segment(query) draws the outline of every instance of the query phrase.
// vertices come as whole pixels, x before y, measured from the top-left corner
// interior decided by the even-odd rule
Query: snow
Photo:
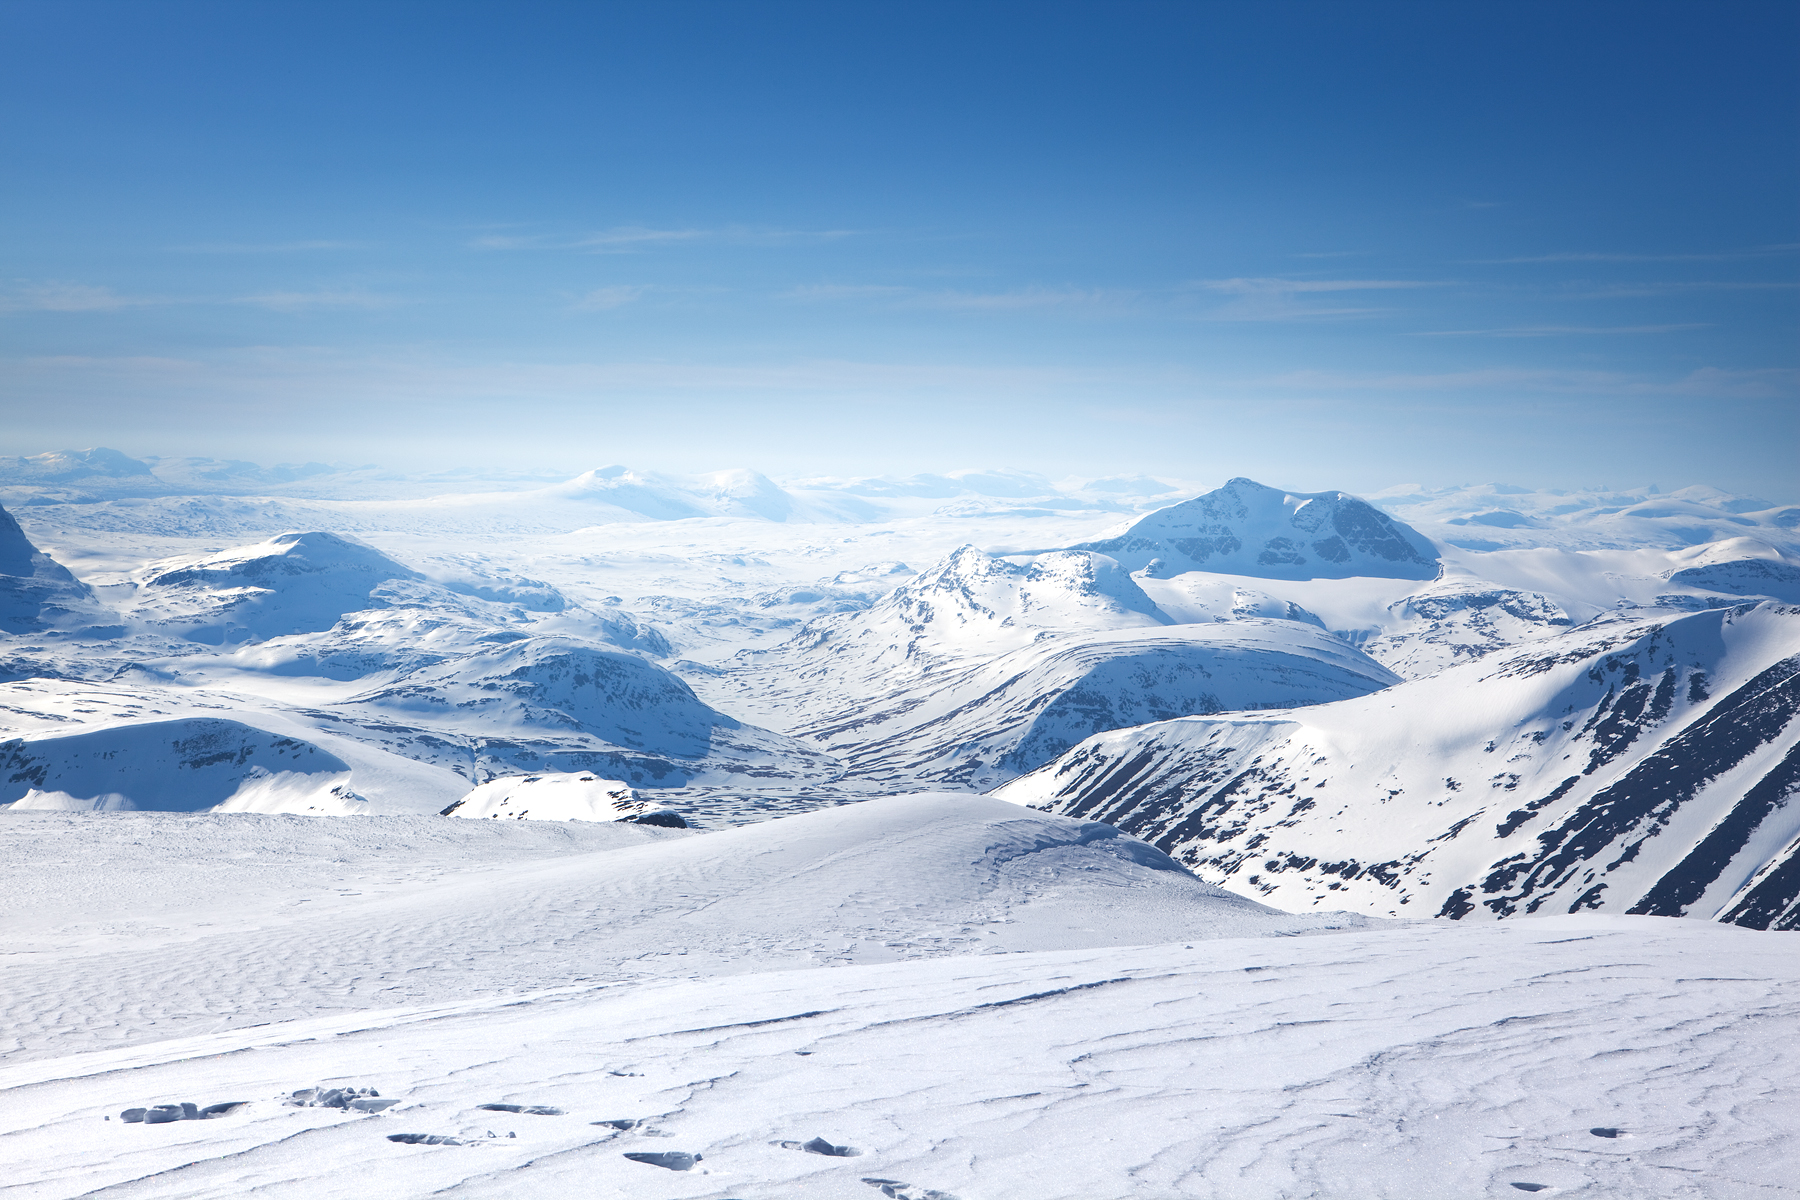
[[[10,597],[0,655],[0,1125],[8,1196],[504,1195],[873,1197],[1791,1195],[1796,960],[1781,929],[1800,919],[1800,827],[1793,823],[1797,553],[1792,510],[1707,489],[1547,494],[1492,486],[1369,496],[1134,478],[1063,479],[981,469],[905,478],[776,480],[742,469],[673,476],[628,467],[402,478],[372,468],[140,458],[99,449],[0,462],[0,595]],[[187,1102],[213,1118],[127,1123],[124,1111]]]
[[[566,821],[611,821],[665,815],[637,798],[628,784],[579,773],[553,773],[544,775],[508,776],[479,786],[445,809],[441,815],[472,819],[522,819]],[[646,823],[684,827],[678,817],[663,821],[653,820]]]

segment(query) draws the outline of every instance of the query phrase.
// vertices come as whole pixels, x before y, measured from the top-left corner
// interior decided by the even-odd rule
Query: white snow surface
[[[511,776],[484,783],[444,810],[443,815],[469,819],[520,819],[570,821],[614,821],[645,813],[651,806],[637,798],[628,784],[581,773],[554,773],[545,775]]]

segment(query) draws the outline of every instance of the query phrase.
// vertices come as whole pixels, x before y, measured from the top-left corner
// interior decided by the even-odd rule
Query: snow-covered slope
[[[793,736],[818,744],[845,762],[848,778],[900,787],[925,783],[987,788],[1046,761],[1090,733],[1157,717],[1245,708],[1285,708],[1366,693],[1395,681],[1397,677],[1305,619],[1265,620],[1246,612],[1231,624],[1175,624],[1111,558],[1088,552],[1048,552],[1021,566],[964,546],[867,610],[816,619],[772,651],[741,655],[728,670],[689,671],[714,704],[751,712]]]
[[[655,802],[639,798],[627,784],[582,773],[551,773],[542,775],[508,776],[479,786],[448,807],[439,815],[470,819],[521,819],[567,821],[626,821],[686,829],[686,822],[671,810],[660,808]]]
[[[1281,716],[1244,714],[1173,721],[1100,735],[996,794],[1020,804],[1118,824],[1216,878],[1293,909],[1326,903],[1380,913],[1485,917],[1585,910],[1693,916],[1784,928],[1800,924],[1800,812],[1787,803],[1800,784],[1800,610],[1768,603],[1651,621],[1615,619],[1368,696]]]
[[[1693,485],[1665,493],[1654,487],[1617,489],[1535,490],[1498,483],[1438,489],[1402,486],[1371,494],[1368,499],[1438,541],[1475,552],[1548,545],[1573,550],[1687,547],[1739,537],[1749,537],[1800,554],[1800,507]]]
[[[90,588],[30,541],[13,517],[0,508],[0,634],[39,634],[51,631],[91,636],[112,636],[123,631],[111,622],[117,619],[97,602]]]
[[[799,742],[740,722],[703,703],[683,680],[639,656],[563,638],[530,638],[478,651],[419,670],[345,700],[344,711],[371,710],[416,727],[455,733],[474,740],[484,770],[593,772],[641,786],[666,787],[773,776],[794,780],[816,780],[837,774],[838,766],[829,756]]]
[[[865,695],[851,694],[790,730],[794,736],[816,742],[838,757],[852,777],[893,784],[925,779],[983,790],[1047,762],[1093,733],[1171,717],[1240,709],[1283,709],[1367,694],[1399,680],[1376,663],[1315,627],[1289,621],[1247,619],[1239,622],[1132,629],[1042,638],[1028,646],[960,668],[940,670],[900,689]]]
[[[1218,489],[1141,517],[1117,534],[1072,548],[1108,554],[1132,571],[1147,570],[1160,577],[1194,570],[1275,579],[1345,578],[1359,576],[1431,580],[1438,572],[1436,551],[1426,538],[1364,501],[1342,492],[1290,493],[1238,477]]]
[[[142,572],[143,599],[138,614],[154,626],[214,645],[329,629],[346,613],[381,605],[371,594],[385,581],[418,579],[420,575],[371,547],[334,533],[283,533],[263,542],[197,558],[154,563]]]
[[[300,812],[339,816],[363,811],[367,803],[351,789],[352,766],[312,743],[269,733],[232,720],[202,717],[113,725],[94,730],[0,741],[0,802],[18,810]]]
[[[1366,917],[1283,914],[1200,882],[1165,855],[1105,825],[1046,816],[981,797],[936,795],[882,799],[700,836],[673,830],[647,844],[565,855],[499,872],[475,858],[406,887],[382,886],[354,902],[319,890],[303,908],[290,893],[267,903],[256,895],[254,864],[242,864],[221,879],[251,893],[230,911],[160,912],[154,925],[127,935],[92,929],[65,942],[10,965],[0,1008],[7,1061],[258,1024],[272,1015],[446,1003],[577,983],[904,960],[962,954],[1109,946],[1366,927]],[[0,820],[50,842],[75,814],[7,812]],[[217,815],[191,819],[192,857],[208,861],[207,840],[230,832]],[[11,846],[5,849],[10,886],[26,890],[42,869]],[[231,964],[205,973],[205,989],[183,987],[199,964]],[[391,826],[402,859],[410,825]],[[462,827],[532,822],[444,821]]]
[[[148,902],[130,914],[158,951],[131,945],[110,976],[92,966],[129,935],[107,930],[82,951],[40,943],[27,961],[37,1020],[66,1020],[61,1046],[14,1051],[0,1068],[0,1133],[7,1137],[8,1189],[32,1200],[99,1194],[218,1200],[254,1193],[278,1200],[437,1195],[946,1200],[1329,1196],[1350,1200],[1518,1194],[1681,1197],[1792,1196],[1792,1132],[1782,1100],[1800,1080],[1800,1052],[1780,1032],[1800,1017],[1800,968],[1774,935],[1681,921],[1589,915],[1479,925],[1412,923],[1323,937],[1248,938],[1001,954],[710,977],[691,964],[689,900],[670,906],[657,979],[628,983],[591,970],[594,937],[573,943],[553,984],[422,1003],[400,966],[441,978],[447,957],[477,977],[537,979],[541,942],[489,935],[535,929],[535,907],[504,908],[473,873],[445,882],[437,908],[397,911],[395,875],[445,861],[397,828],[381,830],[387,858],[361,847],[300,863],[313,881],[378,885],[384,896],[244,890],[295,877],[283,837],[266,837],[256,877],[235,869],[198,827],[180,890],[151,886],[163,855],[113,856],[117,884]],[[401,989],[345,1007],[352,982],[295,958],[284,975],[268,971],[290,921],[318,930],[345,914],[355,944],[368,909],[398,918],[383,932]],[[1124,928],[1157,893],[1093,883],[1075,857],[1039,884],[1109,899],[1094,915]],[[852,886],[926,899],[933,877],[908,876],[920,857],[870,855]],[[243,927],[240,937],[145,930],[145,917],[174,922],[170,891],[192,897],[197,918]],[[123,1109],[181,1102],[242,1105],[210,1120],[122,1124]],[[529,873],[516,844],[537,822],[440,822],[510,850],[509,873]],[[379,1113],[288,1101],[310,1089],[373,1088],[394,1105]],[[130,1013],[118,1045],[101,1046],[80,1020],[92,1003]],[[221,986],[242,1007],[225,1029],[203,1012],[153,1027],[176,1003],[218,1006]],[[771,917],[791,944],[830,940],[831,918],[816,933],[786,910]],[[588,825],[582,835],[682,837],[634,826]],[[156,965],[167,964],[176,995],[158,991]],[[41,996],[38,986],[61,978],[77,988]],[[370,988],[391,985],[373,970],[354,977]],[[381,822],[309,823],[362,831]]]

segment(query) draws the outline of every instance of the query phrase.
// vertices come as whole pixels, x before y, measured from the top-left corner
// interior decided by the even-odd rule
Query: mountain
[[[641,787],[680,787],[692,783],[718,784],[770,777],[811,782],[836,776],[839,767],[829,756],[800,742],[738,721],[703,703],[682,679],[633,653],[597,648],[570,638],[526,638],[428,666],[350,697],[335,709],[349,721],[369,718],[467,738],[478,767],[488,774],[588,772]]]
[[[221,718],[190,718],[115,725],[95,730],[0,740],[0,805],[11,804],[14,810],[309,813],[341,815],[365,808],[363,798],[350,790],[351,765],[313,744]]]
[[[1365,697],[1279,715],[1245,713],[1178,720],[1095,736],[1037,772],[998,789],[1000,797],[1048,811],[1115,823],[1204,872],[1292,910],[1328,903],[1377,913],[1486,918],[1587,910],[1709,918],[1775,929],[1800,927],[1800,806],[1789,807],[1800,777],[1800,609],[1766,602],[1655,619],[1615,617]]]
[[[866,609],[814,619],[773,650],[738,655],[728,670],[689,671],[711,700],[817,745],[844,762],[847,779],[888,786],[958,786],[984,789],[1042,764],[1093,732],[1165,717],[1243,708],[1284,708],[1365,694],[1398,681],[1396,676],[1322,629],[1310,613],[1263,598],[1250,600],[1231,622],[1176,625],[1113,559],[1090,552],[1050,552],[1022,566],[965,545]],[[1283,619],[1261,619],[1267,609]]]
[[[1552,546],[1568,550],[1672,549],[1749,536],[1791,554],[1800,553],[1800,508],[1696,485],[1664,493],[1654,486],[1622,489],[1535,490],[1500,483],[1433,489],[1407,485],[1371,494],[1369,500],[1443,544],[1477,552]]]
[[[148,464],[112,449],[97,447],[84,450],[53,451],[29,456],[0,456],[0,485],[46,485],[109,481],[130,481],[152,486],[157,482]]]
[[[1108,554],[1129,570],[1167,576],[1195,570],[1272,579],[1345,578],[1359,576],[1429,580],[1438,574],[1437,552],[1426,538],[1364,501],[1342,492],[1291,493],[1236,477],[1219,489],[1145,515],[1118,534],[1069,548]]]
[[[119,632],[114,615],[99,604],[90,588],[30,541],[13,517],[0,508],[0,634],[35,635],[51,631],[109,637]]]
[[[258,543],[212,554],[153,563],[139,577],[143,596],[137,613],[155,627],[213,646],[330,629],[344,614],[381,605],[371,594],[386,580],[418,580],[422,576],[361,542],[328,532],[289,532]]]
[[[655,801],[639,798],[627,784],[582,773],[552,773],[540,775],[508,776],[480,785],[441,811],[439,815],[470,819],[520,819],[603,822],[624,821],[674,828],[686,828],[686,822],[675,812],[659,807]]]
[[[934,782],[983,790],[1042,765],[1092,734],[1160,719],[1241,709],[1286,709],[1367,694],[1399,681],[1397,676],[1319,629],[1291,621],[1249,619],[1237,622],[1053,636],[965,668],[940,672],[900,689],[863,696],[788,729],[793,736],[819,744],[843,762],[848,776],[902,787]]]

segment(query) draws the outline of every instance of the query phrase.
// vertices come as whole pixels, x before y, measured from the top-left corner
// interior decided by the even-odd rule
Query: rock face
[[[341,815],[358,811],[364,802],[348,788],[352,768],[338,757],[310,743],[219,718],[190,718],[129,724],[76,733],[18,738],[0,742],[0,801],[21,810],[204,811],[283,812]]]
[[[1428,539],[1367,503],[1343,492],[1289,493],[1237,477],[1219,489],[1147,515],[1116,536],[1070,548],[1107,554],[1132,572],[1145,570],[1162,577],[1196,570],[1273,579],[1344,578],[1362,576],[1429,580],[1438,574],[1437,554]]]
[[[12,516],[0,508],[0,633],[28,635],[54,630],[74,632],[106,633],[110,614],[100,607],[91,590],[61,565],[35,547]]]
[[[1800,609],[1767,602],[1662,619],[1608,620],[1368,696],[1284,716],[1249,714],[1179,720],[1099,735],[996,794],[1042,810],[1114,823],[1216,879],[1260,893],[1285,909],[1350,906],[1370,913],[1478,918],[1585,910],[1713,918],[1765,929],[1800,925],[1800,765]]]

